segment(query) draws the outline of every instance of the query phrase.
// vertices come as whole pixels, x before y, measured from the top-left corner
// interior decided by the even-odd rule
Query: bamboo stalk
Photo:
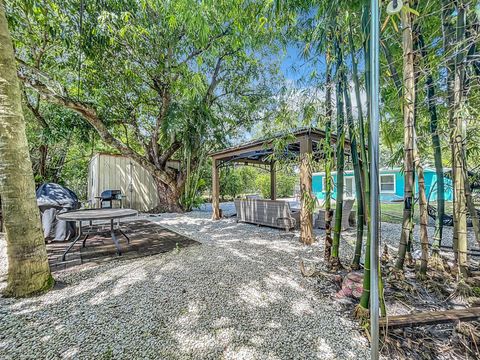
[[[370,63],[369,28],[369,6],[365,3],[362,9],[362,35],[365,64],[365,75],[367,95],[367,112],[366,125],[368,126],[370,115],[370,78]],[[366,201],[367,205],[365,209],[366,210],[367,226],[367,239],[365,253],[364,271],[363,284],[362,283],[363,290],[359,304],[360,308],[369,309],[370,295],[370,274],[371,270],[370,251],[371,244],[370,211],[370,205],[369,201]],[[361,151],[362,162],[364,162],[364,173],[365,195],[366,199],[370,199],[370,184],[368,172],[369,164],[365,143],[365,127],[359,124],[360,130]],[[368,139],[368,143],[370,144],[370,139]],[[358,86],[358,79],[356,86]]]
[[[331,199],[332,185],[331,170],[333,166],[333,159],[331,147],[331,138],[332,116],[333,113],[332,108],[332,74],[331,58],[329,48],[327,48],[326,57],[327,66],[326,73],[326,112],[325,135],[325,142],[324,146],[325,152],[325,217],[325,244],[324,257],[326,261],[329,261],[331,256],[332,238],[332,227],[331,225],[333,212],[331,208]]]
[[[414,69],[414,59],[412,29],[412,15],[404,9],[401,12],[403,34],[402,36],[403,58],[403,74],[404,92],[403,96],[404,102],[403,106],[405,135],[404,136],[404,175],[405,179],[402,229],[397,260],[395,266],[399,270],[403,269],[407,249],[408,241],[412,228],[413,195],[414,187],[414,117],[415,92]]]
[[[336,139],[336,168],[337,172],[336,191],[336,203],[335,216],[334,235],[332,245],[332,252],[330,261],[332,266],[336,267],[340,266],[339,254],[340,236],[341,236],[342,224],[344,188],[344,169],[345,163],[344,148],[345,140],[344,121],[343,87],[342,76],[344,68],[341,46],[341,38],[339,34],[336,34],[334,43],[336,56],[336,114],[337,120]]]
[[[435,93],[435,87],[432,72],[427,57],[427,51],[423,37],[418,24],[418,44],[423,58],[424,70],[426,73],[426,92],[428,107],[430,118],[430,131],[434,152],[434,159],[436,175],[437,191],[436,197],[437,205],[437,217],[435,223],[435,229],[433,239],[433,251],[436,252],[441,244],[443,233],[443,219],[445,212],[445,190],[443,166],[441,144],[438,129],[438,120]]]
[[[352,268],[359,269],[361,256],[363,238],[364,224],[364,218],[363,193],[361,181],[362,173],[360,166],[354,121],[352,111],[352,107],[347,80],[346,74],[343,74],[344,98],[346,113],[348,128],[349,128],[350,146],[354,171],[354,175],[356,196],[357,214],[357,225],[355,251],[354,258],[352,262]]]

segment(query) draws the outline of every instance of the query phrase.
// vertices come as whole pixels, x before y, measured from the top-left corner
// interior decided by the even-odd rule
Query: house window
[[[395,193],[395,175],[391,174],[387,175],[380,175],[380,192],[387,193]]]

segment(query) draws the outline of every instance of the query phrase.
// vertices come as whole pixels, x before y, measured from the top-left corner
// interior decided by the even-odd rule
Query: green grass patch
[[[381,204],[380,211],[381,221],[386,222],[398,224],[402,224],[403,214],[403,202],[382,202]],[[419,207],[418,202],[414,204],[414,222],[418,224],[419,222]],[[445,202],[445,211],[448,215],[452,213],[453,204],[450,202]],[[436,207],[436,202],[431,202],[430,204]],[[335,204],[333,202],[331,207],[335,208]],[[356,209],[355,205],[353,209]]]
[[[384,202],[386,203],[381,203],[381,221],[385,222],[394,223],[401,223],[403,218],[403,202],[393,203],[388,203]],[[419,224],[419,205],[417,201],[414,206],[414,222]],[[453,204],[450,202],[445,202],[445,211],[447,214],[451,214],[453,210]],[[436,202],[431,202],[430,205],[436,206]]]

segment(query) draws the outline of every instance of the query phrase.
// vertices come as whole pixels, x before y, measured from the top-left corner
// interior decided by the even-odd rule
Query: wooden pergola
[[[220,192],[219,175],[219,168],[235,164],[250,165],[264,168],[270,171],[271,200],[276,200],[276,165],[272,155],[275,151],[276,158],[280,155],[286,159],[298,159],[300,171],[301,204],[300,217],[301,241],[309,245],[314,241],[312,216],[307,208],[308,201],[314,199],[312,192],[312,170],[309,159],[319,160],[323,158],[325,142],[325,131],[311,128],[297,130],[287,134],[280,134],[270,138],[252,141],[241,145],[232,147],[210,154],[212,161],[212,194],[213,220],[220,220],[219,199]],[[283,151],[274,150],[275,142],[284,138],[286,144]],[[350,147],[347,139],[345,149],[347,157],[350,153]],[[332,135],[332,146],[336,140],[336,136]]]

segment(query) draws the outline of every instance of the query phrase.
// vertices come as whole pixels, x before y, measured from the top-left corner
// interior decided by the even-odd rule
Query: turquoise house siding
[[[324,199],[324,192],[323,194],[324,189],[322,187],[323,177],[325,176],[313,174],[315,175],[312,176],[312,191],[318,199]]]
[[[385,176],[384,182],[388,182],[389,184],[384,183],[385,188],[380,193],[380,200],[386,202],[404,199],[404,184],[405,182],[403,174],[398,167],[394,169],[384,169],[380,170],[380,177]],[[427,196],[430,200],[435,201],[437,195],[436,190],[436,185],[437,177],[434,169],[427,168],[425,171],[425,184]],[[324,177],[324,173],[314,173],[312,179],[312,190],[316,197],[321,200],[325,200]],[[445,201],[452,201],[453,197],[452,190],[452,183],[450,179],[444,177],[445,185]],[[349,185],[354,190],[355,185],[352,170],[345,171],[345,179],[351,178]],[[332,172],[332,176],[334,184],[334,188],[332,194],[332,198],[335,199],[336,186],[337,176],[336,172]],[[356,194],[346,191],[344,196],[354,198]],[[389,175],[395,178],[394,184],[388,181],[393,178],[387,178]],[[418,193],[418,181],[415,184],[415,192]]]

